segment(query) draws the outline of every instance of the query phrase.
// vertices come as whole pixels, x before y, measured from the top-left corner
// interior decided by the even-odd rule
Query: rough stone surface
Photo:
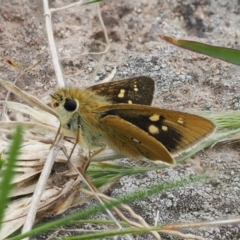
[[[101,4],[102,12],[111,43],[111,47],[106,59],[97,76],[98,81],[105,78],[113,68],[117,67],[116,79],[142,75],[151,76],[156,82],[156,93],[154,105],[166,108],[191,112],[202,110],[220,111],[240,109],[240,68],[222,61],[174,47],[159,38],[157,34],[163,34],[178,38],[190,39],[227,47],[239,48],[240,5],[238,0],[199,1],[193,0],[180,1],[142,0],[129,1],[125,0],[114,1],[108,0]],[[231,219],[240,215],[240,192],[239,143],[234,144],[218,146],[200,153],[190,160],[172,169],[167,169],[129,177],[125,177],[116,185],[111,194],[113,197],[125,195],[138,189],[173,179],[178,179],[202,172],[211,173],[213,179],[203,183],[193,184],[130,204],[132,208],[143,217],[148,223],[153,224],[156,212],[160,212],[158,224],[175,223],[189,223],[214,220]],[[39,79],[26,75],[17,82],[17,86],[42,99],[57,88],[54,73],[49,55],[43,14],[43,10],[41,1],[2,0],[0,8],[0,52],[1,56],[0,69],[2,79],[13,82],[19,74],[16,70],[7,65],[4,59],[9,58],[14,59],[27,68],[41,58],[41,63],[32,70]],[[104,50],[104,38],[96,13],[96,9],[92,4],[55,13],[52,18],[54,31],[60,57],[71,57],[61,61],[63,71],[66,77],[70,79],[72,84],[83,87],[93,84],[92,74],[99,61],[99,56],[92,55],[80,56],[80,53],[100,51]],[[209,240],[240,240],[240,229],[238,224],[197,229],[185,229],[184,232],[197,234]],[[66,5],[68,1],[50,1],[52,8]],[[97,229],[96,225],[85,224],[77,229]],[[0,87],[0,100],[4,100],[6,90]],[[153,239],[152,235],[143,235],[135,239]],[[163,240],[178,239],[167,235],[162,235]],[[45,239],[47,235],[45,234],[34,239]],[[15,96],[11,95],[11,100],[17,100]],[[102,213],[99,218],[107,218]],[[82,208],[69,211],[80,211]]]

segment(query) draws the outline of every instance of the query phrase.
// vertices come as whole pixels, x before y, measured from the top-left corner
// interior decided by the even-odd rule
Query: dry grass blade
[[[8,109],[9,109],[26,114],[30,115],[32,119],[30,120],[33,120],[42,124],[45,124],[45,126],[47,121],[48,125],[53,125],[51,126],[55,127],[59,125],[59,122],[55,116],[46,112],[40,111],[23,104],[15,102],[7,101],[0,101],[0,103],[2,103],[6,105]]]
[[[10,130],[10,131],[18,125],[21,124],[26,129],[24,130],[28,130],[36,134],[44,135],[47,134],[52,133],[56,133],[57,131],[57,129],[47,125],[44,125],[39,123],[29,122],[25,122],[14,121],[10,122],[0,122],[0,129]]]
[[[38,221],[51,212],[52,213],[56,213],[58,214],[62,212],[71,207],[73,201],[76,200],[76,196],[78,196],[78,189],[80,182],[79,178],[75,179],[70,179],[68,180],[63,176],[56,176],[61,177],[67,181],[60,187],[60,185],[57,187],[52,187],[50,183],[47,190],[45,190],[43,196],[42,194],[41,202],[38,209],[38,216],[36,220]],[[24,224],[29,205],[31,201],[31,197],[27,197],[27,194],[24,198],[24,192],[21,198],[11,203],[7,210],[3,225],[1,231],[0,235],[0,239],[4,239],[12,233],[18,229]],[[53,175],[49,180],[49,182],[56,180]],[[18,187],[18,191],[20,191],[21,187]]]
[[[21,153],[15,169],[16,175],[13,182],[14,188],[11,196],[15,197],[15,201],[9,204],[2,228],[0,234],[0,239],[4,239],[23,225],[26,220],[26,215],[32,199],[32,195],[36,188],[38,180],[44,166],[48,152],[58,128],[59,123],[56,118],[52,114],[53,110],[29,94],[16,87],[10,83],[0,80],[0,83],[9,90],[15,93],[19,97],[24,100],[32,106],[42,110],[42,112],[23,104],[10,102],[1,102],[14,111],[25,121],[13,121],[9,120],[5,122],[0,122],[0,131],[7,134],[0,135],[0,152],[7,152],[11,137],[11,133],[15,126],[21,124],[24,129],[24,137],[21,149]],[[78,197],[79,193],[80,181],[76,173],[72,174],[67,168],[64,172],[59,171],[56,163],[55,173],[51,174],[47,182],[47,186],[43,192],[38,210],[36,222],[40,220],[46,215],[50,213],[61,213],[79,201]],[[56,157],[56,162],[62,162],[68,160],[62,152]],[[82,166],[76,152],[73,156],[74,161],[78,166]],[[66,141],[64,144],[70,149],[72,144]],[[26,117],[26,114],[32,117]],[[3,153],[3,159],[5,158]]]
[[[53,109],[44,104],[39,100],[31,95],[23,91],[14,85],[1,79],[0,80],[0,84],[8,90],[15,94],[23,100],[25,101],[31,106],[37,107],[37,108],[49,113],[57,117],[57,115]]]

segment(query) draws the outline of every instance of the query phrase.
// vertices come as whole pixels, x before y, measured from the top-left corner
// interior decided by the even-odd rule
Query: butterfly
[[[158,161],[172,165],[176,163],[172,156],[178,154],[188,149],[197,144],[215,130],[215,125],[209,120],[200,116],[188,113],[149,106],[152,102],[154,94],[154,81],[149,77],[141,76],[118,81],[99,84],[85,89],[82,89],[69,86],[65,88],[60,88],[54,93],[50,95],[51,105],[58,115],[60,123],[60,129],[66,135],[71,136],[76,138],[76,143],[90,149],[99,149],[95,152],[101,152],[107,145],[117,152],[128,157],[137,158],[146,158],[153,161]]]

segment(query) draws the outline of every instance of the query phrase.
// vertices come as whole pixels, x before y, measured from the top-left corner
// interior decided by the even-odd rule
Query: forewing
[[[94,92],[99,95],[104,96],[113,103],[121,103],[134,104],[151,105],[153,99],[154,91],[154,81],[150,77],[140,76],[141,77],[136,77],[117,81],[106,83],[95,85],[88,88],[90,90]]]
[[[102,107],[97,109],[100,115],[100,119],[104,119],[110,116],[116,116],[133,125],[134,125],[143,131],[149,136],[149,135],[165,146],[168,151],[173,154],[177,154],[185,149],[189,148],[199,142],[210,134],[215,130],[215,125],[210,121],[200,116],[195,115],[187,113],[163,109],[156,108],[148,106],[120,104],[115,104]],[[122,128],[122,132],[127,132],[130,130]],[[132,137],[137,138],[137,135]]]
[[[104,131],[104,136],[110,146],[118,152],[124,155],[137,158],[140,157],[145,157],[150,160],[157,161],[161,161],[167,164],[172,165],[176,163],[166,148],[158,141],[147,133],[137,127],[129,122],[126,121],[118,116],[109,115],[104,117],[100,120],[102,128],[106,128]]]

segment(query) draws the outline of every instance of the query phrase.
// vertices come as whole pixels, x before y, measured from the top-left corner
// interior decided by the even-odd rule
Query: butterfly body
[[[110,104],[104,97],[95,94],[91,91],[86,89],[80,89],[70,87],[59,89],[57,93],[53,95],[56,101],[60,105],[55,109],[58,114],[62,129],[65,135],[79,138],[79,143],[85,147],[91,148],[100,147],[102,144],[101,140],[102,138],[101,129],[98,122],[98,114],[93,112],[95,108],[96,109],[102,106]],[[66,103],[66,99],[74,99],[74,103],[76,103],[76,106],[73,111],[66,110],[64,106]],[[79,136],[76,135],[79,133]]]
[[[187,113],[157,108],[141,104],[142,103],[150,105],[152,100],[154,88],[154,83],[152,79],[145,77],[140,77],[109,83],[102,84],[91,87],[87,89],[81,89],[69,87],[60,89],[51,96],[51,102],[53,107],[58,114],[62,129],[65,134],[76,138],[78,143],[83,146],[91,149],[96,148],[103,148],[108,145],[120,154],[130,157],[137,158],[144,157],[154,161],[161,161],[171,165],[175,163],[172,154],[177,154],[195,144],[214,131],[215,127],[212,122],[202,117]]]

